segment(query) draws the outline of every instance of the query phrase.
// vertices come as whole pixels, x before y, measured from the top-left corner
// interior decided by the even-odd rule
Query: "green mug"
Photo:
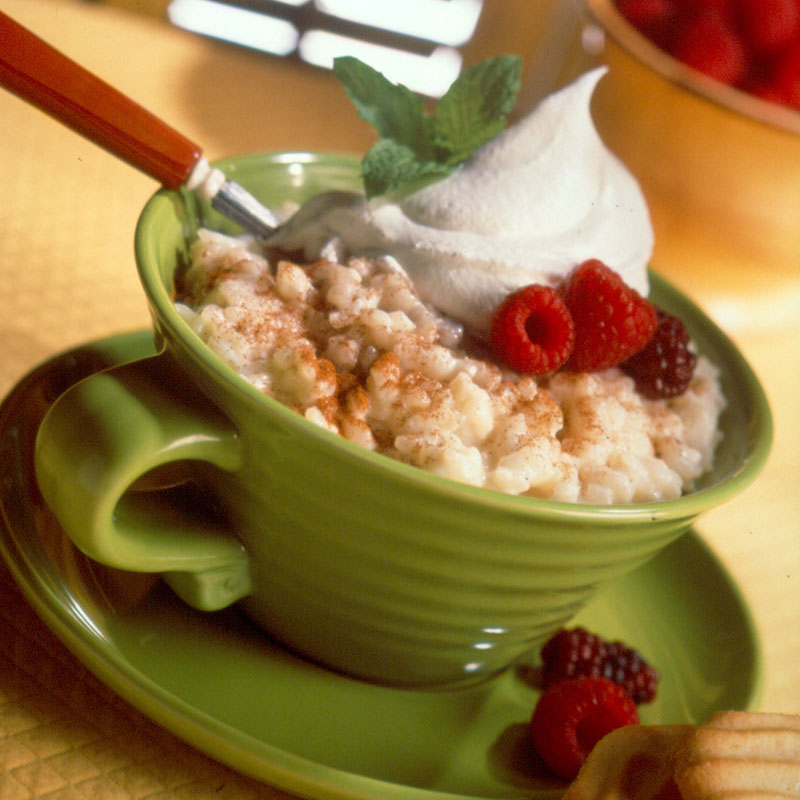
[[[771,419],[763,391],[746,362],[720,330],[682,295],[653,275],[653,299],[683,318],[699,348],[718,365],[728,402],[714,466],[694,492],[671,502],[610,507],[575,505],[507,495],[454,482],[372,452],[324,430],[253,388],[207,349],[175,310],[172,287],[199,225],[232,232],[232,226],[192,193],[160,191],[147,203],[137,227],[135,243],[139,273],[152,312],[158,354],[92,375],[60,396],[43,421],[35,446],[35,469],[42,494],[69,538],[89,557],[114,568],[160,574],[184,602],[210,612],[234,604],[269,635],[306,658],[361,679],[398,686],[453,687],[484,679],[525,658],[588,602],[599,586],[646,562],[690,527],[699,514],[730,498],[753,479],[765,461],[771,443]],[[271,207],[304,200],[322,190],[359,187],[359,162],[355,157],[298,153],[237,156],[218,165]]]

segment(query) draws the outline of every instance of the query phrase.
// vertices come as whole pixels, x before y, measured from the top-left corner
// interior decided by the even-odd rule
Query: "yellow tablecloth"
[[[0,91],[0,278],[5,313],[0,316],[0,395],[5,395],[26,371],[56,352],[91,339],[148,326],[149,320],[133,264],[132,235],[138,212],[156,186],[151,181],[7,93]],[[106,4],[76,0],[0,0],[1,9],[142,103],[203,146],[209,158],[251,150],[304,149],[361,152],[372,142],[371,132],[342,103],[341,89],[330,75],[295,63],[266,57],[180,32],[158,18],[159,0]],[[0,800],[31,798],[239,798],[285,796],[212,761],[162,730],[113,695],[80,664],[34,616],[4,568],[0,566]],[[784,309],[775,328],[729,330],[763,380],[771,402],[777,430],[773,455],[759,480],[736,500],[703,518],[698,530],[727,564],[750,604],[764,643],[766,675],[762,709],[800,713],[800,424],[800,309],[788,315]],[[537,24],[520,10],[520,24],[510,27],[490,16],[482,39],[487,54],[524,50]],[[800,271],[786,286],[786,302],[796,302]],[[714,313],[713,290],[694,299]],[[694,289],[684,275],[669,276],[691,295]],[[521,2],[504,6],[511,13],[526,6]]]

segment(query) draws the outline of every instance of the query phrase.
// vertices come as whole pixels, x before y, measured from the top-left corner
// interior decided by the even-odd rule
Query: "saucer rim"
[[[86,667],[129,703],[191,745],[233,768],[286,791],[310,798],[380,798],[404,800],[434,800],[438,798],[488,798],[484,795],[460,794],[410,785],[394,784],[378,778],[343,771],[335,767],[317,763],[252,736],[190,704],[135,668],[122,654],[97,637],[90,625],[82,626],[58,598],[43,572],[54,564],[36,564],[18,541],[7,514],[2,512],[3,525],[0,531],[0,552],[27,601],[53,632]],[[30,371],[11,391],[0,406],[0,441],[13,417],[15,407],[25,409],[25,390],[83,352],[98,351],[109,357],[139,357],[155,353],[151,331],[136,331],[102,339],[62,352]],[[700,559],[706,558],[707,567],[717,571],[729,594],[727,601],[741,616],[753,665],[750,675],[740,676],[744,699],[741,710],[752,710],[758,707],[763,688],[763,657],[757,629],[744,595],[720,560],[696,532],[687,533]],[[557,789],[520,790],[520,796],[543,798],[561,796],[562,787]],[[0,511],[4,511],[4,496],[0,492]],[[250,748],[242,746],[245,739],[253,740]],[[512,797],[516,787],[510,786],[508,797]]]

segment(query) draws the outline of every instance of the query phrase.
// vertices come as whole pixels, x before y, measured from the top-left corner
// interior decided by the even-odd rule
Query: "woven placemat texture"
[[[127,704],[85,668],[39,619],[19,591],[5,565],[0,565],[0,770],[0,800],[212,800],[250,800],[254,798],[285,800],[290,796],[234,771],[192,748]]]

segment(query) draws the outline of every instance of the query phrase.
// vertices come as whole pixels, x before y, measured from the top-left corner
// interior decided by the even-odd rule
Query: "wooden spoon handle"
[[[177,188],[184,183],[203,152],[200,148],[127,97],[53,48],[0,11],[0,84],[54,117],[74,130],[154,178],[168,188]]]

